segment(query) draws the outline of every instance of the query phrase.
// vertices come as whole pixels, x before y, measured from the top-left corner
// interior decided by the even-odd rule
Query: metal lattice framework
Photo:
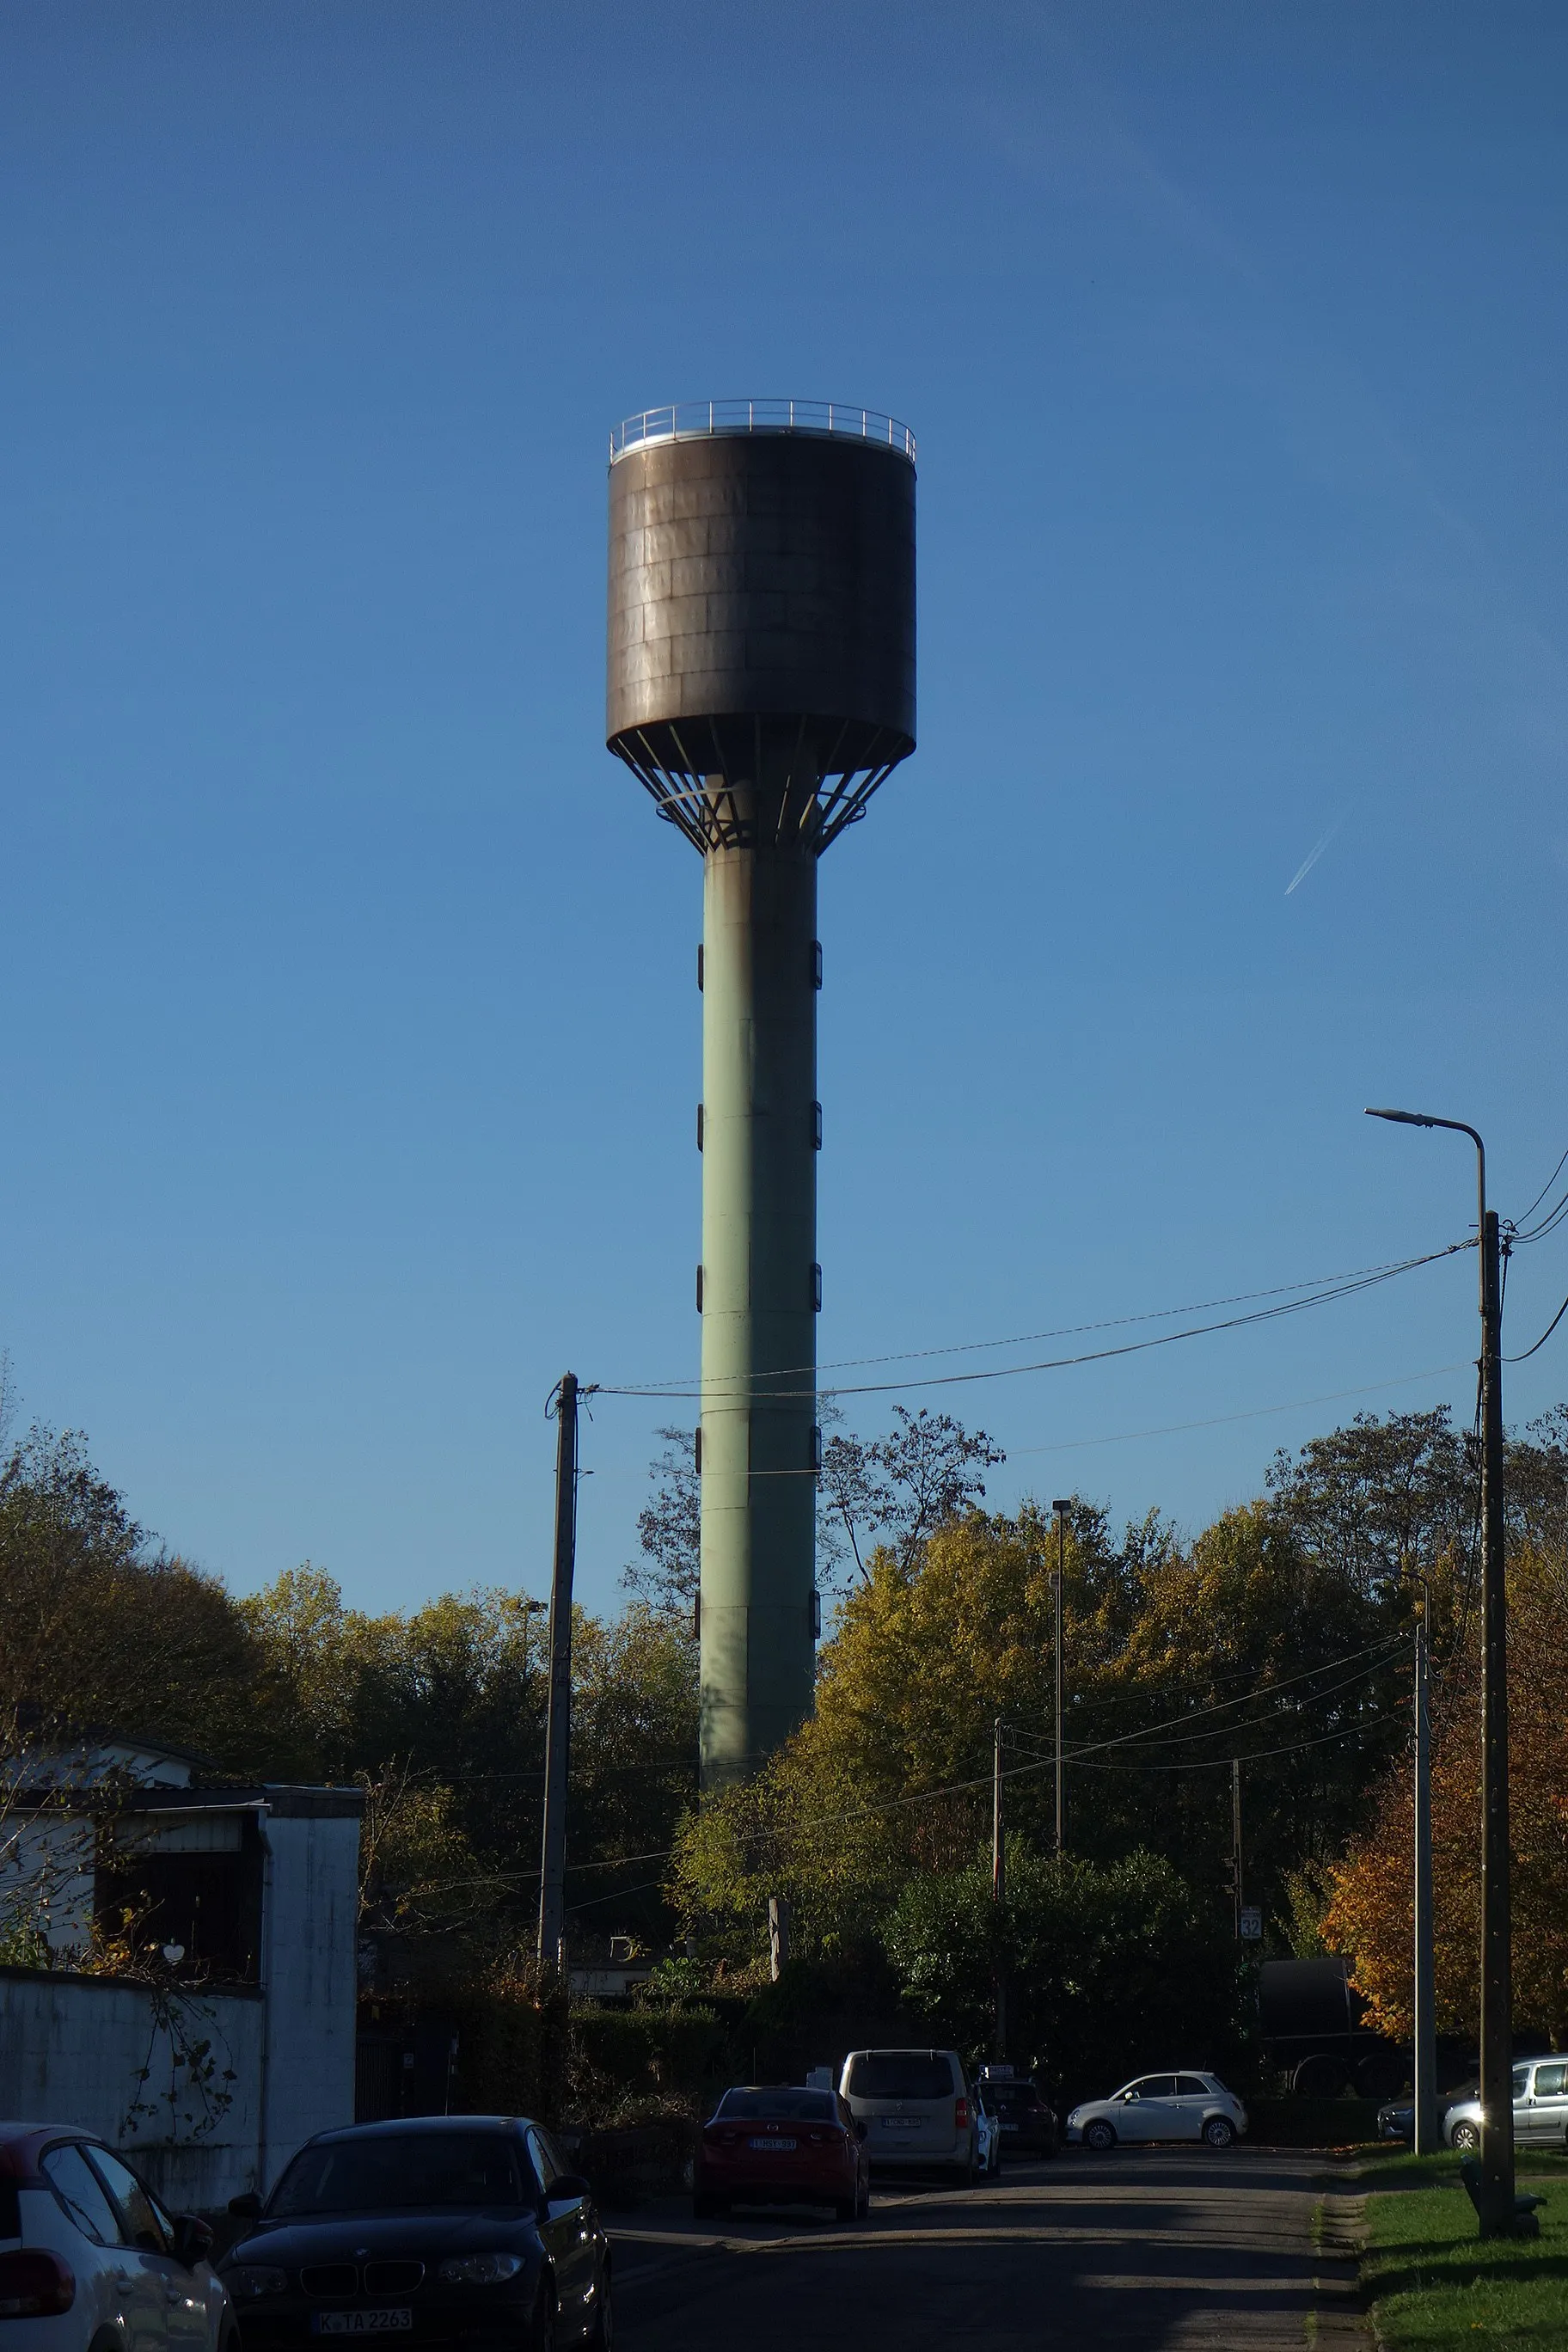
[[[662,817],[677,826],[699,851],[754,845],[762,824],[777,845],[792,835],[809,840],[818,856],[865,814],[870,797],[913,747],[910,738],[895,730],[845,720],[835,735],[805,718],[798,721],[793,750],[782,761],[768,752],[777,743],[776,724],[761,719],[695,719],[681,727],[668,719],[650,729],[630,729],[612,740],[609,747],[647,790]],[[779,780],[758,794],[755,779],[765,774]]]

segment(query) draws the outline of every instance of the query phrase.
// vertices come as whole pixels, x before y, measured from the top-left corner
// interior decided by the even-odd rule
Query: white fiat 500
[[[171,2216],[124,2161],[89,2135],[66,2126],[0,2122],[0,2343],[6,2352],[238,2352],[238,2336],[226,2292],[206,2261],[213,2233],[196,2216]]]
[[[1147,2074],[1128,2084],[1108,2099],[1086,2103],[1073,2110],[1067,2119],[1067,2139],[1097,2150],[1107,2150],[1121,2143],[1164,2141],[1200,2141],[1215,2147],[1227,2147],[1247,2129],[1247,2116],[1243,2104],[1211,2073]]]

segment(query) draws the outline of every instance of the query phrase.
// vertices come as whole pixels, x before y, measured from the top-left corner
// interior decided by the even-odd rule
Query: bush
[[[516,1955],[496,1961],[471,1984],[448,2000],[458,2028],[458,2102],[465,2111],[527,2115],[552,2123],[563,2112],[568,2075],[568,2012],[565,1989],[558,1975]]]
[[[656,2112],[696,2111],[710,2080],[725,2071],[726,2034],[715,2011],[704,2004],[689,2007],[616,2009],[584,2005],[572,2011],[570,2021],[572,2105],[584,2121],[599,2124],[620,2123]]]

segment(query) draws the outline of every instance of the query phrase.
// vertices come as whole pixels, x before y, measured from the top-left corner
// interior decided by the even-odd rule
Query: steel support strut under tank
[[[767,783],[738,792],[762,803],[737,845],[706,850],[704,917],[700,1629],[701,1748],[704,1780],[711,1785],[743,1774],[781,1743],[812,1709],[814,1666],[816,1446],[816,862],[815,843],[792,827],[780,842]]]

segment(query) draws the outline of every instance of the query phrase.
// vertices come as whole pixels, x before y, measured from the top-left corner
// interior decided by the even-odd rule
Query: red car
[[[840,2221],[863,2217],[869,2206],[869,2168],[862,2131],[834,2092],[789,2086],[730,2088],[704,2128],[695,2167],[693,2210],[700,2219],[721,2212],[736,2202],[830,2205]]]

